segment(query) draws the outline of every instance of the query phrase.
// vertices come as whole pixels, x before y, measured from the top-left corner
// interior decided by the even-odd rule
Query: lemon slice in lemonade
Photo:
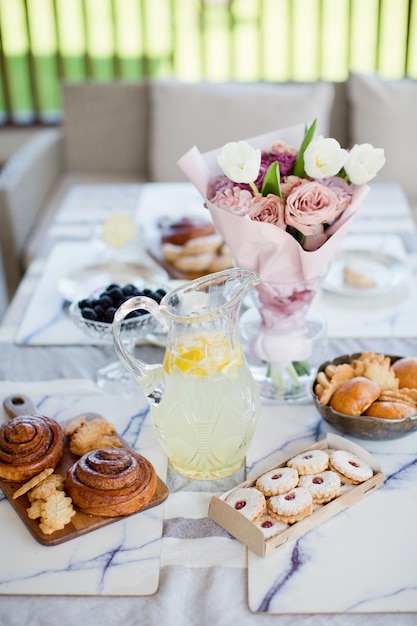
[[[180,373],[183,375],[199,377],[210,377],[217,373],[230,374],[241,364],[242,360],[240,351],[236,352],[229,341],[224,338],[214,338],[203,337],[194,340],[192,345],[184,345],[179,347],[175,354],[171,352],[167,352],[165,356],[164,366],[167,373],[171,374]]]
[[[135,235],[136,226],[132,217],[125,213],[114,213],[104,221],[103,226],[102,237],[106,244],[112,247],[119,248],[123,247],[133,239]]]

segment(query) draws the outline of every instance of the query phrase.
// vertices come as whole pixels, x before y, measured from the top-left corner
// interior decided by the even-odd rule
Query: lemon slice
[[[242,361],[240,351],[235,352],[229,342],[224,340],[213,342],[207,337],[194,338],[194,345],[186,346],[180,346],[176,354],[166,350],[164,362],[164,369],[169,374],[181,373],[183,375],[198,377],[211,377],[217,373],[221,373],[227,376],[232,374],[235,369],[241,365]]]
[[[123,247],[133,239],[135,235],[135,223],[130,215],[123,213],[114,213],[104,221],[103,226],[102,237],[106,244],[112,247],[119,248]]]

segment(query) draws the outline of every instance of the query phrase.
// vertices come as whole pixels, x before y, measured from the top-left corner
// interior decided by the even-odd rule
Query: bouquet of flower
[[[262,325],[256,339],[258,355],[267,363],[284,359],[292,361],[290,354],[297,346],[295,361],[308,356],[310,347],[304,339],[302,326],[306,312],[334,255],[338,251],[356,213],[369,190],[367,183],[374,178],[385,162],[384,150],[365,143],[346,150],[333,138],[315,137],[316,120],[309,126],[299,125],[243,141],[227,143],[225,147],[201,154],[195,146],[179,160],[178,164],[203,195],[216,227],[230,248],[236,264],[254,269],[263,281],[257,288]]]
[[[369,189],[367,184],[385,163],[384,151],[365,143],[345,151],[334,138],[314,137],[316,121],[307,128],[296,126],[244,141],[232,142],[219,149],[201,155],[195,146],[179,160],[179,165],[204,196],[216,226],[230,248],[237,264],[253,268],[266,281],[307,279],[323,273],[340,245],[355,214]]]

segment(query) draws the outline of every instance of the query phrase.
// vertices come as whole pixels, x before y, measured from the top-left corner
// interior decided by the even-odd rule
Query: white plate
[[[346,250],[336,257],[332,264],[323,286],[325,290],[333,293],[347,296],[360,297],[377,296],[385,294],[391,291],[403,283],[407,276],[408,272],[406,265],[397,258],[377,251],[359,250]],[[373,281],[376,285],[368,287],[357,287],[347,284],[344,279],[344,271],[345,267],[349,267],[355,272],[362,274]]]
[[[121,284],[125,284],[132,283],[139,287],[150,280],[153,282],[163,281],[165,284],[167,280],[167,273],[162,269],[156,268],[130,262],[113,262],[111,263],[100,263],[78,268],[61,278],[58,282],[58,289],[61,294],[67,301],[72,302],[87,297],[97,289],[112,283]]]

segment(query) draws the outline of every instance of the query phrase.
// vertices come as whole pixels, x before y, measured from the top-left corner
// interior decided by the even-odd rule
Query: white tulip
[[[261,162],[261,150],[254,148],[244,141],[226,143],[218,157],[218,162],[221,168],[227,177],[234,182],[239,183],[244,183],[249,184],[254,182],[258,176]]]
[[[353,184],[358,185],[365,184],[376,176],[377,172],[382,168],[385,163],[385,155],[383,149],[374,148],[370,143],[355,144],[348,154],[344,167],[346,173]]]
[[[342,148],[337,140],[330,138],[324,138],[320,135],[317,139],[311,142],[305,151],[304,156],[304,168],[307,175],[311,178],[319,180],[336,175],[341,171],[346,159],[347,151]]]

